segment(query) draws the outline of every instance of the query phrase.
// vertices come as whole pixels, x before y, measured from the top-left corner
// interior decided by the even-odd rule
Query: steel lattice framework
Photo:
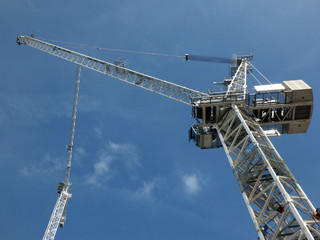
[[[46,230],[44,235],[43,240],[53,240],[56,234],[58,226],[59,226],[61,218],[62,218],[64,211],[65,213],[65,208],[67,204],[68,199],[72,196],[71,195],[67,190],[63,190],[65,191],[62,191],[58,198],[51,216]]]
[[[197,91],[175,84],[141,73],[125,68],[119,65],[117,65],[81,54],[40,40],[26,36],[22,36],[18,38],[18,44],[25,44],[29,46],[76,64],[101,73],[128,83],[147,90],[169,98],[186,104],[191,105],[190,100],[193,99],[198,99],[202,97],[209,96],[208,94]]]
[[[234,104],[230,110],[216,127],[221,141],[235,176],[239,184],[243,197],[255,226],[260,239],[320,239],[320,234],[319,222],[313,216],[315,209],[279,154],[274,147],[258,123],[244,111],[239,110],[239,108]]]
[[[228,88],[226,94],[226,98],[231,100],[238,101],[245,100],[247,87],[246,84],[247,67],[248,65],[246,61],[243,61],[238,68],[235,75],[233,77],[230,84],[229,83]]]

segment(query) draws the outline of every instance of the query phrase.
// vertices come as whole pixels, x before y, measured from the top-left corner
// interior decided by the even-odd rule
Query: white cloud
[[[81,147],[77,147],[75,150],[75,153],[79,156],[77,157],[82,157],[86,155],[87,155],[87,153],[85,149]]]
[[[72,100],[71,96],[63,95],[18,95],[2,94],[0,97],[0,102],[1,106],[3,106],[0,112],[0,124],[4,125],[9,124],[30,125],[45,121],[53,117],[58,117],[62,116],[71,118],[72,104]]]
[[[38,94],[24,94],[26,95],[8,94],[4,93],[0,95],[0,105],[2,106],[0,110],[0,124],[4,125],[9,124],[32,125],[47,121],[56,117],[65,117],[69,119],[71,118],[72,110],[72,102],[73,98],[72,94],[64,93],[59,93],[58,95]],[[87,95],[81,95],[80,97],[78,110],[82,112],[100,112],[104,109],[102,101],[95,100],[95,96]],[[97,127],[94,132],[97,137],[102,131]]]
[[[182,181],[183,181],[186,193],[192,195],[200,191],[201,189],[200,185],[199,184],[199,180],[197,175],[196,174],[192,174],[190,175],[186,175],[182,176]]]
[[[98,138],[101,138],[102,134],[102,132],[100,128],[96,127],[94,129],[94,136]]]
[[[34,13],[41,14],[41,16],[43,12],[42,12],[36,8],[34,4],[33,5],[32,1],[29,0],[25,1],[27,2],[28,6]]]
[[[107,178],[111,177],[110,174],[110,166],[112,162],[114,159],[114,157],[110,156],[107,155],[107,153],[103,153],[99,158],[99,161],[94,164],[94,171],[93,173],[88,175],[87,178],[87,183],[91,185],[100,186],[103,181],[107,180]]]
[[[111,156],[101,156],[100,159],[100,161],[94,164],[94,169],[96,174],[98,175],[102,175],[109,172],[110,170],[110,165],[113,160],[113,157]]]
[[[118,172],[120,167],[123,166],[125,171],[132,177],[136,168],[141,167],[136,151],[136,147],[131,144],[120,144],[109,141],[105,148],[100,152],[98,160],[94,165],[93,172],[87,175],[86,182],[91,185],[98,186],[112,178]]]
[[[37,162],[34,162],[22,167],[19,171],[20,175],[28,177],[36,174],[39,175],[46,175],[51,174],[58,171],[62,171],[65,167],[66,161],[67,160],[59,157],[53,157],[49,154],[47,153],[44,157],[44,158]]]
[[[73,150],[75,150],[73,156],[72,160],[74,164],[81,165],[82,165],[82,158],[86,157],[88,154],[85,148],[81,147],[77,147]]]
[[[141,166],[140,162],[139,162],[136,146],[132,144],[119,144],[109,141],[108,146],[107,146],[110,151],[111,149],[112,154],[119,155],[120,158],[124,164],[126,169],[129,171],[133,170],[136,168]]]
[[[148,182],[144,182],[142,187],[137,190],[134,195],[135,197],[142,198],[147,198],[152,196],[152,193],[155,187],[155,181],[152,181]]]
[[[28,168],[24,166],[23,168],[19,170],[19,173],[23,176],[27,176],[25,177],[30,176],[30,173]]]

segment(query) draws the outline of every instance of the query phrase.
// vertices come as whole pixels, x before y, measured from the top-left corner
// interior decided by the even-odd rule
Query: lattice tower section
[[[244,199],[259,236],[260,240],[269,239],[287,239],[285,240],[295,239],[299,240],[306,239],[320,239],[320,231],[319,222],[313,216],[315,209],[279,154],[274,147],[257,122],[244,111],[241,110],[234,104],[230,110],[216,127],[221,141],[235,176],[239,184]]]

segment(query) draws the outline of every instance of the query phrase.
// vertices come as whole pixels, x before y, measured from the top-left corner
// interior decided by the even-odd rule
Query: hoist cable
[[[199,61],[208,62],[223,63],[234,64],[235,60],[233,59],[221,57],[208,56],[196,55],[189,54],[181,55],[168,54],[151,52],[139,51],[129,50],[119,49],[100,47],[83,44],[76,43],[63,41],[56,40],[43,38],[37,38],[39,39],[47,41],[60,43],[69,45],[73,47],[74,48],[91,49],[108,51],[119,52],[128,53],[139,54],[157,56],[171,57],[178,58],[183,58],[187,61]]]
[[[70,45],[73,45],[74,48],[82,48],[99,50],[112,51],[117,52],[121,52],[138,54],[151,55],[162,56],[180,58],[185,58],[185,56],[176,55],[170,54],[166,54],[150,52],[138,51],[129,50],[117,49],[101,47],[93,46],[82,44],[69,42],[56,40],[41,38],[37,38],[39,39],[54,42],[62,43]]]

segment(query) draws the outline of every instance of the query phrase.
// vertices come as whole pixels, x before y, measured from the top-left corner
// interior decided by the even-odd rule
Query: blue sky
[[[277,149],[315,206],[320,206],[318,139],[319,129],[319,103],[320,89],[318,65],[320,49],[320,1],[265,1],[207,0],[191,1],[171,0],[155,1],[151,0],[85,1],[1,0],[0,5],[0,73],[0,179],[2,186],[0,205],[0,239],[41,239],[58,196],[56,192],[57,183],[64,180],[72,106],[76,66],[72,64],[25,46],[18,46],[15,42],[17,35],[33,34],[38,37],[104,47],[182,55],[186,53],[213,56],[230,57],[235,53],[246,53],[250,50],[254,55],[253,64],[275,84],[286,80],[303,79],[313,88],[314,94],[313,118],[308,132],[304,134],[282,136],[272,140]],[[83,68],[82,72],[73,164],[71,176],[73,196],[68,205],[67,221],[63,229],[58,229],[56,239],[110,239],[115,240],[142,239],[256,239],[256,233],[223,149],[201,150],[188,141],[187,128],[193,123],[188,106],[142,90]],[[111,62],[118,57],[129,59],[129,68],[201,91],[212,88],[212,81],[219,81],[228,76],[228,65],[194,62],[185,62],[181,59],[76,49],[81,52]]]

